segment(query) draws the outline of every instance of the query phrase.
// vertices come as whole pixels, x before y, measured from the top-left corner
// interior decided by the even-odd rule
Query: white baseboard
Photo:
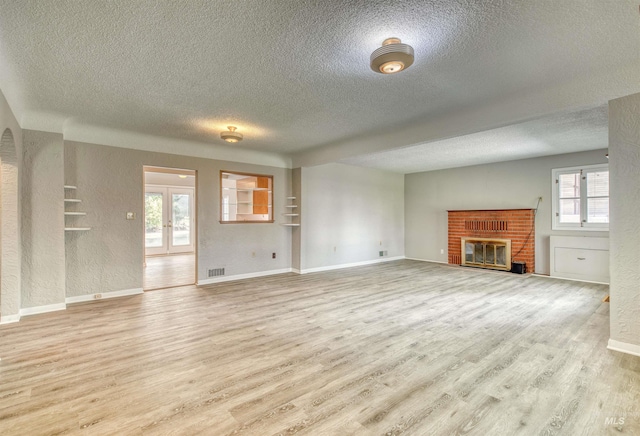
[[[67,304],[63,303],[56,304],[26,308],[20,309],[20,316],[26,316],[45,313],[56,311],[65,310]]]
[[[346,264],[330,265],[331,266],[318,267],[300,270],[299,274],[304,274],[318,272],[340,269],[362,266],[393,261],[405,259],[404,255],[393,257],[383,258],[365,261]]]
[[[144,292],[142,288],[132,288],[123,290],[100,293],[90,294],[78,296],[68,297],[65,300],[67,304],[99,300],[104,299],[112,298],[135,295],[141,294]]]
[[[251,273],[242,274],[226,276],[221,276],[200,280],[195,284],[199,286],[217,283],[260,277],[279,274],[288,273],[292,272],[292,268],[284,268],[286,269],[273,270]]]
[[[20,317],[19,313],[14,315],[10,315],[2,316],[0,318],[0,325],[6,324],[15,323],[20,321]]]
[[[140,288],[133,288],[135,289],[130,289],[97,294],[93,294],[71,297],[67,297],[63,303],[25,308],[20,309],[19,314],[15,315],[9,315],[0,317],[0,325],[18,322],[20,321],[21,317],[57,311],[66,310],[67,304],[105,299],[131,295],[142,294],[144,289]]]
[[[435,263],[442,264],[447,264],[448,266],[448,262],[442,261],[433,260],[427,259],[414,258],[408,257],[404,257],[408,260],[420,261],[425,262]]]
[[[587,283],[600,284],[609,285],[609,283],[607,282],[592,281],[588,280],[573,278],[554,276],[538,273],[533,273],[531,274],[538,277],[561,280]]]
[[[632,344],[627,343],[611,339],[609,339],[607,349],[633,355],[636,356],[640,356],[640,345]]]

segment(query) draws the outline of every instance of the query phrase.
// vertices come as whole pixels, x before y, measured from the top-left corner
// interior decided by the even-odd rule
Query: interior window
[[[221,171],[221,193],[220,206],[221,214],[220,223],[254,223],[273,222],[273,176],[241,173],[226,171]]]

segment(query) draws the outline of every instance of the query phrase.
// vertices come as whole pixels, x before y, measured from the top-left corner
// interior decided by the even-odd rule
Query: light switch
[[[126,219],[129,220],[134,220],[136,216],[137,215],[133,212],[127,212],[126,215]]]

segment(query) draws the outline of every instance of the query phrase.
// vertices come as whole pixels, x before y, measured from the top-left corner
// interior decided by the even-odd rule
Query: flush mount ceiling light
[[[242,133],[236,132],[237,128],[233,126],[228,126],[229,131],[223,131],[220,135],[223,140],[230,143],[236,143],[242,140],[244,135],[240,134]]]
[[[377,49],[371,54],[370,61],[370,66],[373,71],[385,74],[393,74],[401,71],[411,66],[414,60],[414,49],[409,45],[403,44],[399,38],[389,38],[384,40],[381,47]]]

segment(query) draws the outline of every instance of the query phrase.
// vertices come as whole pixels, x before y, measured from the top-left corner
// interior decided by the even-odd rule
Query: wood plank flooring
[[[201,287],[190,286],[70,306],[66,311],[26,317],[19,323],[0,326],[0,435],[88,434],[93,435],[400,435],[579,435],[640,434],[640,358],[606,350],[610,305],[601,301],[608,291],[607,286],[404,260],[384,264],[303,275],[287,274]]]
[[[196,280],[195,263],[195,254],[191,253],[181,254],[162,256],[155,256],[145,257],[146,264],[143,275],[143,290],[151,290],[195,284]]]

